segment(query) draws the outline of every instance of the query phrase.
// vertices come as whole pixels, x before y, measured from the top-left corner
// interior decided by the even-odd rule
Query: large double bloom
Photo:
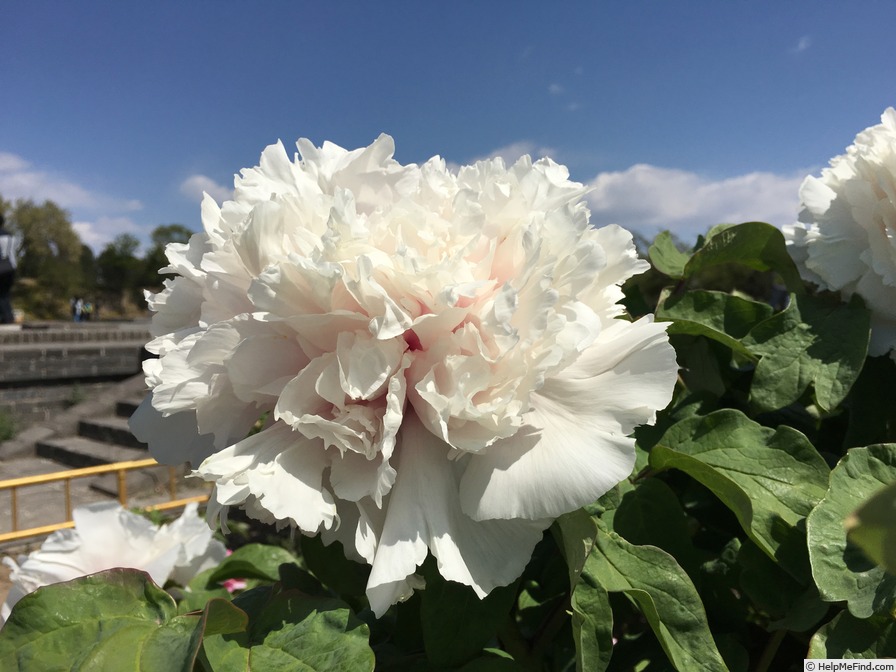
[[[378,616],[417,587],[416,570],[431,550],[445,578],[470,585],[480,596],[519,577],[545,528],[558,516],[591,502],[629,474],[634,463],[633,427],[650,421],[670,400],[678,369],[663,326],[646,317],[633,323],[622,318],[620,283],[648,266],[637,258],[630,234],[618,227],[591,228],[582,185],[569,181],[567,169],[548,160],[521,159],[508,169],[500,158],[450,171],[438,156],[419,166],[396,163],[392,138],[382,135],[369,147],[348,151],[326,142],[320,149],[300,139],[301,159],[290,160],[280,143],[265,149],[258,167],[241,171],[232,198],[220,207],[207,195],[202,205],[203,232],[167,251],[174,279],[148,301],[155,314],[150,350],[159,356],[144,363],[151,394],[131,422],[134,430],[162,463],[192,462],[198,475],[215,484],[209,513],[216,519],[230,506],[241,505],[251,516],[342,542],[349,556],[372,565],[366,594]]]
[[[833,158],[820,177],[808,176],[801,185],[800,194],[803,207],[797,224],[784,228],[789,250],[804,278],[824,289],[840,292],[844,299],[858,293],[872,312],[872,330],[869,353],[874,356],[889,353],[896,360],[896,110],[889,108],[881,116],[881,123],[861,131],[845,154]]]

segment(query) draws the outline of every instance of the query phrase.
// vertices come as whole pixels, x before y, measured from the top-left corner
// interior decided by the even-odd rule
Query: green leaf
[[[351,596],[364,596],[370,571],[369,565],[356,562],[347,558],[340,542],[335,542],[325,546],[319,535],[311,537],[302,537],[301,544],[301,553],[307,567],[324,585],[345,599]]]
[[[807,631],[818,623],[828,611],[829,605],[821,600],[816,587],[812,583],[807,587],[801,584],[778,566],[753,544],[747,541],[742,545],[738,554],[737,562],[741,569],[740,588],[760,611],[766,613],[769,619],[767,629],[771,631],[783,629],[798,632]]]
[[[632,545],[598,521],[598,533],[594,547],[587,561],[583,575],[600,584],[607,592],[623,592],[637,603],[672,665],[679,670],[728,670],[712,638],[702,601],[688,576],[671,555],[655,547]]]
[[[818,404],[823,410],[832,410],[844,400],[861,372],[866,356],[870,333],[870,314],[856,297],[848,304],[827,299],[803,295],[791,297],[790,305],[783,311],[756,326],[743,341],[750,351],[761,357],[756,369],[751,389],[751,400],[762,410],[775,410],[795,402],[811,384]]]
[[[184,614],[196,611],[201,611],[213,599],[222,599],[228,601],[230,600],[230,594],[224,587],[217,590],[184,591],[178,598],[178,614]]]
[[[828,490],[821,502],[814,509],[806,520],[812,574],[823,599],[831,602],[846,601],[850,613],[859,618],[866,618],[876,613],[889,613],[896,607],[896,578],[867,558],[860,548],[848,540],[844,522],[855,509],[883,486],[896,481],[896,444],[879,444],[871,446],[851,449],[832,471]]]
[[[896,621],[886,616],[879,616],[867,619],[859,619],[847,612],[843,611],[816,632],[810,642],[807,657],[813,659],[876,659],[896,657]]]
[[[499,625],[508,619],[510,611],[516,600],[516,584],[495,589],[482,599],[477,596],[471,587],[444,579],[438,571],[426,572],[426,588],[422,593],[421,616],[424,642],[428,660],[432,664],[438,666],[456,666],[467,662],[480,655],[488,642],[494,639]]]
[[[239,548],[226,558],[222,562],[208,578],[208,584],[214,584],[232,578],[260,579],[270,581],[277,581],[279,577],[279,566],[284,563],[296,563],[296,557],[282,547],[262,544],[248,544]]]
[[[330,598],[310,597],[298,591],[265,587],[245,594],[234,602],[247,610],[250,619],[248,633],[207,636],[204,647],[204,653],[209,666],[216,672],[247,672],[254,669],[274,672],[300,670],[304,672],[338,670],[374,670],[374,655],[369,646],[369,631],[367,625],[358,620],[343,602]]]
[[[754,361],[758,359],[741,341],[754,326],[771,316],[774,310],[767,304],[753,301],[734,295],[722,292],[692,290],[678,296],[668,294],[662,298],[656,312],[656,320],[661,321],[673,321],[667,331],[671,334],[687,334],[706,337],[719,342],[745,357]]]
[[[690,277],[705,269],[722,264],[737,263],[759,271],[774,271],[779,274],[791,292],[803,292],[803,284],[798,271],[786,248],[785,240],[781,231],[772,225],[760,222],[750,222],[732,226],[715,227],[702,247],[693,254],[685,266],[683,273],[684,277]]]
[[[24,597],[15,607],[0,634],[0,670],[90,670],[94,672],[129,670],[165,670],[189,672],[193,667],[208,615],[177,616],[173,599],[151,581],[148,574],[135,570],[113,569],[63,583],[46,586]],[[215,605],[209,607],[216,628],[224,618],[230,628],[232,618],[226,612],[232,608],[226,601],[226,607]]]
[[[679,279],[683,277],[684,269],[690,256],[677,248],[670,231],[663,231],[655,238],[648,251],[650,259],[656,269],[662,273],[674,279]]]
[[[860,506],[846,521],[845,525],[849,540],[858,545],[873,560],[891,574],[896,574],[896,481],[875,493]]]
[[[613,518],[613,530],[632,544],[656,546],[672,555],[687,572],[689,576],[696,577],[699,566],[699,560],[691,539],[686,516],[677,497],[670,487],[658,478],[649,478],[642,481],[632,490],[624,494]]]
[[[824,494],[829,471],[827,465],[804,435],[785,425],[774,430],[759,425],[738,411],[726,409],[701,417],[690,418],[673,425],[651,451],[650,464],[655,469],[675,468],[685,472],[711,490],[735,515],[748,536],[770,557],[774,559],[800,581],[808,578],[805,535],[802,529],[803,520]]]
[[[603,672],[609,664],[613,647],[613,614],[607,591],[598,580],[585,569],[597,532],[596,521],[582,509],[560,517],[552,529],[559,532],[561,549],[568,565],[571,590],[570,605],[572,613],[571,624],[576,650],[576,669],[580,672]]]

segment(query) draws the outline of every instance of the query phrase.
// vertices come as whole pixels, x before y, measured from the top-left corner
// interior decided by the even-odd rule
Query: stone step
[[[146,450],[147,446],[134,437],[128,425],[128,418],[116,415],[97,418],[81,419],[78,424],[78,435],[92,440],[138,449]]]
[[[146,450],[102,442],[79,436],[61,437],[45,439],[37,442],[36,447],[37,455],[54,461],[71,468],[78,468],[124,461],[145,459],[149,456]]]
[[[130,418],[142,402],[144,397],[140,396],[127,399],[120,400],[116,403],[115,414],[120,417]]]

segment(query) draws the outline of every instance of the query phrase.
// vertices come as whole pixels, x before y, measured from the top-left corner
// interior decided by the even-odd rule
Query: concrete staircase
[[[114,413],[79,419],[76,433],[72,435],[56,436],[37,441],[35,448],[36,455],[59,464],[63,468],[79,468],[126,461],[145,459],[149,457],[146,445],[135,439],[128,426],[128,419],[142,400],[142,395],[118,400],[114,407]],[[148,497],[166,495],[169,481],[169,469],[161,466],[126,473],[126,485],[129,496]],[[91,489],[116,498],[120,495],[117,476],[112,473],[89,478],[87,482]],[[187,485],[183,478],[184,474],[182,469],[176,475],[178,490],[183,491]]]
[[[43,419],[33,423],[10,440],[0,443],[0,480],[23,476],[150,457],[145,446],[132,435],[128,427],[128,419],[146,394],[143,373],[138,373],[148,335],[144,326],[119,325],[115,327],[95,327],[86,329],[50,328],[39,334],[22,330],[18,335],[0,334],[0,392],[9,395],[24,388],[53,391],[57,386],[77,379],[86,391],[83,400],[58,410],[45,412]],[[42,525],[60,521],[62,483],[24,488],[19,496],[20,528]],[[169,468],[160,466],[127,473],[126,484],[130,504],[136,506],[168,500]],[[119,496],[119,483],[115,474],[74,480],[71,488],[72,506]],[[184,469],[179,467],[175,474],[178,498],[208,493],[207,487],[194,479],[184,479]],[[0,512],[0,532],[10,529],[4,515]],[[8,494],[0,495],[0,511],[4,510]],[[92,370],[97,375],[92,379],[84,375]],[[30,379],[24,374],[29,370],[33,373]],[[101,384],[91,385],[99,377]]]

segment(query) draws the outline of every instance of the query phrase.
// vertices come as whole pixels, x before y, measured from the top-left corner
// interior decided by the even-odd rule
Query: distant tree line
[[[69,213],[50,200],[39,204],[29,199],[21,199],[11,202],[0,197],[0,210],[6,219],[7,227],[16,234],[19,242],[17,280],[13,292],[13,306],[24,310],[28,319],[65,319],[69,317],[71,298],[78,297],[90,302],[97,308],[99,317],[132,317],[145,312],[144,289],[159,290],[165,277],[158,270],[168,264],[163,251],[169,242],[187,242],[194,232],[179,223],[156,226],[151,235],[151,246],[143,255],[139,255],[140,241],[131,234],[121,233],[96,255],[90,247],[82,242],[72,225]]]

